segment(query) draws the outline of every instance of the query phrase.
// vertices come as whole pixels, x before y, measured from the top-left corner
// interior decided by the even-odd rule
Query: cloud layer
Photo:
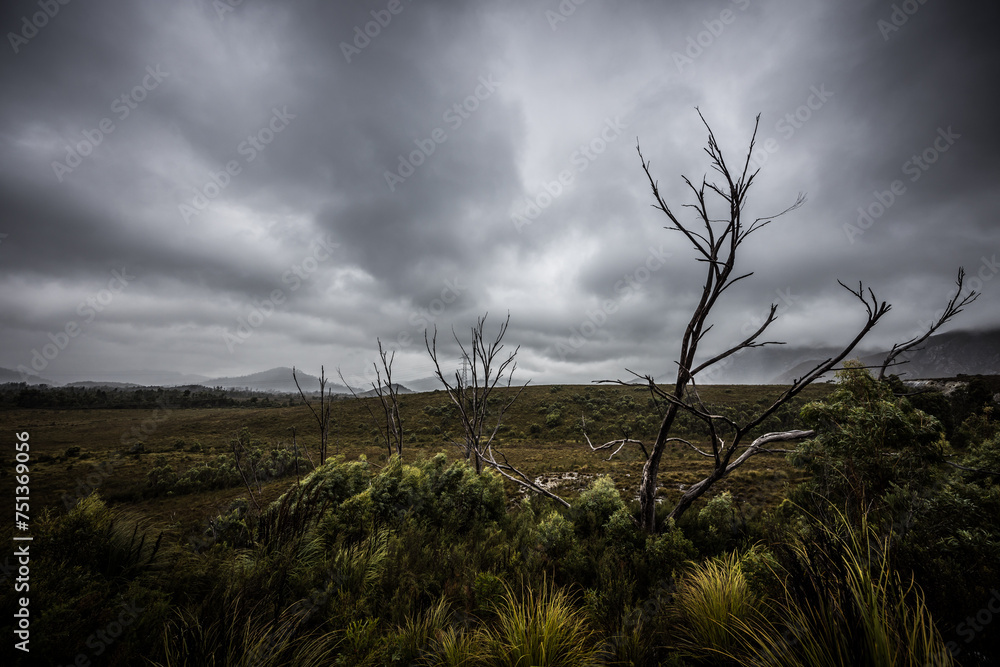
[[[962,328],[1000,327],[998,140],[993,86],[1000,59],[994,36],[997,12],[986,4],[756,1],[678,2],[514,1],[220,2],[9,2],[0,14],[6,41],[0,72],[7,93],[0,107],[0,366],[30,368],[59,381],[160,369],[209,375],[238,375],[275,366],[338,367],[358,378],[376,357],[376,337],[397,351],[397,378],[428,376],[424,329],[465,332],[486,311],[494,325],[511,312],[507,343],[520,346],[518,376],[544,384],[623,376],[625,367],[661,374],[670,369],[703,269],[681,236],[664,230],[636,153],[637,139],[667,199],[676,209],[689,200],[680,175],[698,179],[709,170],[699,106],[730,161],[742,163],[757,113],[761,114],[755,163],[762,167],[747,214],[770,216],[807,192],[808,203],[747,241],[740,268],[757,272],[720,303],[706,346],[729,344],[774,301],[781,315],[771,337],[809,346],[843,342],[862,319],[859,307],[836,283],[863,281],[895,307],[870,340],[875,346],[908,337],[947,300],[957,267],[963,264],[984,295],[958,322]]]

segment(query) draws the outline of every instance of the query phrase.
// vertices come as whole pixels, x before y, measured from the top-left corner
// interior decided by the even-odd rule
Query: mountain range
[[[905,362],[888,370],[905,379],[954,377],[960,374],[1000,375],[1000,329],[980,332],[957,331],[932,336],[917,349],[900,356],[897,362]],[[711,383],[746,384],[789,384],[819,363],[839,353],[841,348],[809,348],[782,345],[756,348],[734,356],[729,364],[722,367],[711,379]],[[859,358],[865,365],[880,366],[888,351],[862,351],[847,358]]]
[[[1000,329],[977,332],[958,331],[932,336],[916,351],[903,355],[906,363],[891,370],[905,379],[954,377],[960,374],[1000,375]],[[704,370],[699,379],[706,384],[788,384],[818,363],[840,351],[834,348],[796,347],[781,345],[748,350],[718,364],[713,373]],[[290,367],[280,367],[242,376],[213,378],[169,371],[139,371],[127,374],[95,374],[84,380],[67,383],[56,382],[39,376],[30,376],[26,382],[31,385],[70,386],[84,387],[101,386],[122,388],[144,386],[200,386],[250,390],[275,393],[297,393]],[[443,387],[435,376],[404,381],[398,385],[400,393],[432,391]],[[319,390],[319,377],[296,370],[303,391],[313,393]],[[860,358],[866,365],[880,365],[887,352],[882,351],[861,353]],[[23,381],[20,372],[0,367],[0,384]],[[327,387],[332,393],[347,394],[351,390],[343,384],[328,382]],[[372,395],[371,386],[353,388],[360,395]],[[673,373],[669,372],[655,378],[659,381],[672,377]]]

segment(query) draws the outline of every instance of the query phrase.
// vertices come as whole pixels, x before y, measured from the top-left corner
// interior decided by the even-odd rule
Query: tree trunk
[[[726,472],[720,472],[720,469],[715,469],[711,475],[688,488],[683,494],[667,518],[676,520],[699,498],[712,487],[713,484],[724,476]]]
[[[656,441],[643,468],[642,477],[639,493],[640,509],[640,525],[648,533],[655,532],[656,495],[659,466],[673,422],[676,416],[678,408],[675,404],[671,404],[668,408],[660,427]]]

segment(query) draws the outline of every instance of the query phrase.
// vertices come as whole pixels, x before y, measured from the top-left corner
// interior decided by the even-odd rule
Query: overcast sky
[[[204,1],[70,2],[4,2],[0,149],[0,365],[64,381],[158,369],[206,375],[239,375],[279,366],[340,368],[357,379],[376,357],[376,338],[397,352],[395,374],[401,381],[431,374],[422,334],[427,326],[466,334],[478,315],[489,312],[488,332],[511,313],[506,343],[520,346],[517,378],[542,384],[627,376],[625,367],[662,376],[671,368],[703,274],[691,248],[654,208],[636,149],[637,139],[671,205],[689,202],[681,174],[698,181],[709,170],[698,106],[733,163],[742,163],[757,113],[760,174],[746,212],[752,217],[775,214],[804,192],[809,202],[748,240],[737,268],[757,272],[719,302],[706,353],[733,341],[774,302],[781,316],[768,337],[803,346],[843,343],[861,325],[864,310],[836,282],[863,283],[895,306],[870,339],[874,346],[909,337],[947,301],[960,264],[984,294],[951,329],[1000,327],[1000,203],[996,93],[1000,60],[993,3],[748,0],[689,1],[513,0],[322,2]],[[441,356],[454,367],[459,352],[448,345]]]

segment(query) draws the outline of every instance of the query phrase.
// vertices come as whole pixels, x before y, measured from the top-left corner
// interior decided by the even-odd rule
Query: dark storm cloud
[[[664,230],[635,150],[637,137],[666,198],[677,211],[690,199],[679,175],[712,177],[702,149],[707,135],[693,108],[699,105],[732,165],[742,164],[756,113],[762,114],[754,161],[762,170],[747,213],[772,216],[807,191],[808,203],[748,240],[741,265],[757,274],[721,302],[710,345],[730,344],[774,302],[780,304],[774,337],[814,345],[837,344],[857,325],[858,305],[835,282],[864,280],[897,306],[871,343],[906,338],[946,300],[957,267],[964,264],[984,294],[960,325],[995,328],[1000,297],[993,258],[999,250],[994,80],[998,64],[994,8],[929,2],[594,2],[215,2],[8,3],[0,14],[6,50],[0,68],[7,93],[0,108],[0,287],[2,367],[30,366],[32,355],[73,322],[81,332],[39,369],[47,378],[157,368],[237,375],[277,365],[340,365],[359,378],[371,363],[376,336],[399,350],[400,377],[428,376],[423,329],[439,327],[443,352],[457,359],[450,328],[463,332],[485,311],[494,326],[510,311],[509,342],[520,345],[521,373],[541,383],[621,376],[624,367],[663,372],[697,293],[702,268],[681,236]],[[135,277],[111,297],[107,284],[122,269]]]

